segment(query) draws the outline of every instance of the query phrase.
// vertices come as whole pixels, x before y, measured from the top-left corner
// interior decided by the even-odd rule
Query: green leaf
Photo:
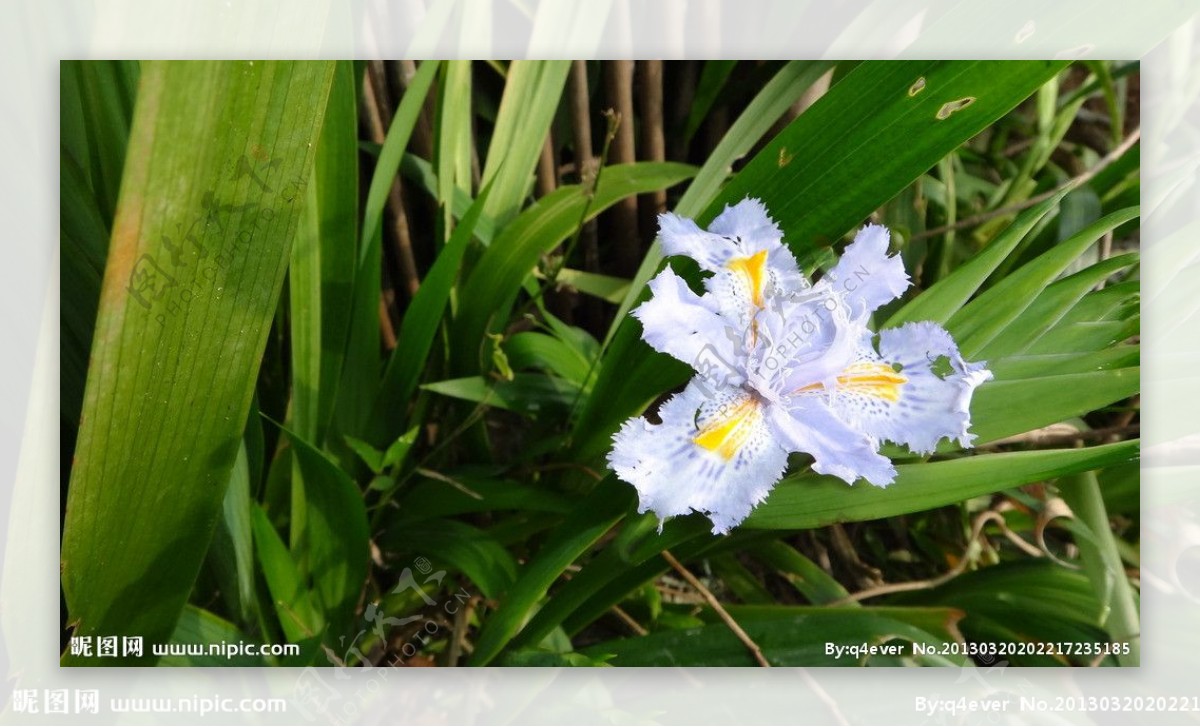
[[[548,408],[564,408],[570,406],[577,397],[578,389],[560,378],[538,374],[516,374],[511,381],[486,379],[478,376],[441,381],[423,385],[422,389],[446,396],[512,411],[535,414]]]
[[[975,444],[982,444],[1082,415],[1134,395],[1140,390],[1140,369],[1136,367],[1004,381],[988,382],[976,391],[971,404],[973,423],[971,430],[977,437]],[[958,448],[952,444],[939,447],[940,451]]]
[[[292,375],[291,426],[302,436],[315,443],[323,443],[333,412],[351,318],[357,251],[352,241],[357,240],[358,174],[356,143],[358,124],[353,65],[349,62],[337,63],[326,116],[319,141],[303,213],[292,252],[289,281]]]
[[[586,294],[591,295],[611,303],[620,304],[630,290],[630,281],[624,278],[594,273],[566,268],[562,268],[556,276],[556,282]]]
[[[512,555],[498,542],[476,527],[455,520],[433,519],[393,529],[382,542],[387,549],[418,554],[439,563],[445,563],[459,571],[467,578],[473,588],[477,588],[487,599],[498,599],[517,577],[517,564]]]
[[[1066,192],[1064,190],[1025,211],[1001,233],[994,238],[984,249],[963,265],[909,302],[892,316],[883,327],[896,327],[908,322],[919,321],[932,321],[943,325],[961,308],[1016,247],[1042,219],[1054,212]]]
[[[1023,352],[1039,338],[1056,325],[1090,290],[1110,276],[1135,264],[1138,258],[1137,254],[1131,253],[1104,260],[1052,284],[1040,292],[1030,306],[1014,321],[993,338],[979,353],[980,358],[989,358]]]
[[[1126,367],[1138,366],[1140,358],[1140,347],[1135,345],[1123,345],[1092,352],[1055,354],[1025,354],[988,361],[988,367],[999,380],[1005,381],[1041,377],[1048,374],[1055,375],[1082,373]]]
[[[577,385],[582,387],[591,373],[591,362],[577,349],[555,337],[540,332],[524,331],[513,335],[504,342],[504,347],[513,370],[536,368],[551,372]]]
[[[1104,234],[1120,224],[1138,216],[1138,208],[1129,208],[1104,217],[1006,277],[952,316],[946,327],[955,337],[965,357],[973,358],[1008,325],[1024,312],[1038,295],[1090,246]]]
[[[892,601],[900,604],[948,606],[962,610],[966,615],[959,624],[965,639],[974,642],[1008,640],[1055,643],[1108,641],[1107,634],[1100,628],[1101,606],[1086,576],[1078,571],[1070,570],[1044,559],[1004,563],[964,574],[937,588],[893,596]],[[1060,665],[1066,660],[1059,657],[1042,659],[1013,655],[1008,657],[1013,665]],[[1071,664],[1089,664],[1095,656],[1073,657]]]
[[[415,425],[394,441],[383,454],[382,463],[382,468],[387,469],[402,463],[405,459],[416,441],[419,431],[418,425]]]
[[[683,133],[684,141],[690,141],[693,136],[705,119],[737,63],[737,60],[711,60],[705,62],[699,79]]]
[[[561,495],[545,488],[514,481],[498,480],[461,473],[450,473],[449,477],[464,484],[469,493],[441,481],[431,480],[416,484],[406,495],[398,522],[402,524],[471,513],[513,510],[537,513],[539,517],[569,512],[573,503]]]
[[[494,191],[483,211],[498,224],[504,224],[518,213],[533,182],[533,173],[559,102],[571,61],[541,61],[519,60],[510,64],[495,126],[481,178],[483,186],[494,182]]]
[[[1083,472],[1064,478],[1059,484],[1059,491],[1080,525],[1088,528],[1092,534],[1091,538],[1076,537],[1076,542],[1083,568],[1101,605],[1101,623],[1114,638],[1130,643],[1130,654],[1117,654],[1117,662],[1122,666],[1138,666],[1140,661],[1140,619],[1136,598],[1120,556],[1095,472]]]
[[[248,641],[234,625],[203,609],[189,605],[183,611],[169,642],[166,646],[168,655],[159,659],[157,666],[188,667],[260,667],[266,665],[261,657],[242,654],[226,655],[218,653],[208,653],[211,647],[222,644],[235,647]]]
[[[722,204],[735,202],[748,195],[760,198],[784,231],[785,238],[798,254],[819,244],[830,244],[869,215],[874,208],[889,199],[936,162],[1017,105],[1067,64],[1059,61],[905,61],[867,62],[854,68],[809,109],[778,135],[728,184],[702,217],[705,222],[715,216]]]
[[[485,187],[455,229],[449,240],[441,250],[406,311],[397,338],[397,345],[389,360],[372,413],[376,437],[383,441],[400,431],[406,414],[406,406],[420,378],[457,278],[462,259],[490,193],[490,187]]]
[[[439,61],[422,62],[401,99],[379,155],[368,190],[363,216],[362,239],[360,247],[360,264],[368,254],[371,238],[379,233],[384,210],[391,185],[396,176],[409,141],[430,88],[436,76]]]
[[[62,581],[71,623],[78,635],[141,635],[149,642],[167,640],[183,608],[212,535],[242,433],[271,319],[275,310],[333,74],[332,62],[151,62],[144,65],[100,302],[79,436],[67,500],[62,547]],[[64,663],[85,663],[67,656]]]
[[[773,540],[752,547],[750,551],[755,557],[779,572],[813,604],[822,605],[845,599],[849,595],[843,586],[830,575],[794,548],[779,540]]]
[[[675,519],[665,524],[662,532],[645,538],[641,546],[631,552],[621,546],[628,534],[640,535],[645,523],[651,523],[653,531],[656,518],[644,517],[627,522],[614,541],[557,590],[512,640],[512,648],[519,648],[535,644],[560,625],[570,634],[574,633],[636,588],[668,567],[660,552],[701,538],[707,543],[713,540],[709,535],[710,523],[699,517]],[[691,549],[674,552],[677,557],[686,558],[694,554]],[[582,609],[589,613],[573,620]]]
[[[453,199],[454,192],[459,190],[469,195],[471,191],[472,170],[472,118],[471,97],[472,85],[471,72],[472,62],[468,60],[450,60],[445,62],[438,106],[436,159],[438,167],[437,173],[436,198],[443,207],[443,226],[448,236],[453,222],[453,206],[445,201]]]
[[[762,650],[767,661],[774,666],[859,666],[869,664],[870,658],[827,653],[827,643],[843,647],[890,644],[901,656],[912,656],[912,642],[940,648],[942,644],[954,641],[954,625],[962,616],[961,612],[946,608],[937,609],[873,607],[856,609],[812,607],[756,606],[726,606],[729,612],[747,634]],[[581,651],[586,656],[614,655],[608,661],[614,666],[757,666],[756,662],[746,647],[724,623],[718,622],[699,627],[665,631],[642,637],[609,641]]]
[[[742,527],[753,529],[806,529],[837,523],[877,519],[926,510],[1042,480],[1128,461],[1137,457],[1139,442],[1135,440],[1080,449],[1050,450],[977,455],[939,462],[898,465],[896,482],[884,489],[863,483],[852,487],[837,478],[810,474],[788,477],[778,484],[765,502],[752,512]]]
[[[249,467],[246,447],[244,442],[239,448],[223,502],[222,516],[215,533],[209,556],[217,572],[218,581],[228,609],[243,624],[255,623],[258,611],[255,583],[255,567],[251,521],[251,488]]]
[[[524,280],[530,276],[541,255],[554,249],[583,222],[594,217],[620,200],[633,195],[667,188],[693,176],[695,168],[684,164],[647,162],[609,166],[602,170],[594,195],[590,197],[582,185],[565,186],[542,198],[509,223],[482,255],[463,288],[462,299],[472,301],[461,313],[455,325],[456,357],[462,373],[478,370],[478,359],[485,333],[503,328],[507,323],[507,314]]]
[[[439,62],[428,61],[421,64],[400,101],[375,165],[364,207],[347,352],[335,415],[339,432],[366,437],[372,409],[380,403],[379,391],[381,370],[379,365],[380,337],[379,307],[381,298],[382,256],[382,220],[389,192],[437,71]]]
[[[485,666],[493,660],[527,620],[536,605],[563,571],[600,538],[632,506],[632,490],[610,478],[597,485],[556,530],[548,541],[522,569],[516,582],[501,602],[500,607],[488,617],[475,644],[469,663],[476,666]]]
[[[314,644],[319,642],[325,630],[325,620],[315,594],[308,589],[293,557],[261,507],[255,505],[252,510],[251,519],[256,553],[273,602],[274,610],[288,642]]]
[[[383,453],[368,443],[354,437],[347,435],[343,438],[349,446],[370,469],[373,473],[378,474],[382,472],[384,468],[383,461]]]
[[[303,488],[305,509],[303,533],[299,541],[307,554],[306,563],[314,585],[325,611],[325,620],[330,626],[339,628],[345,626],[354,612],[366,578],[370,559],[368,522],[362,495],[349,476],[297,434],[281,427],[291,443]]]
[[[78,425],[108,243],[124,161],[138,73],[136,61],[63,61],[60,65],[60,197],[61,331],[60,413],[72,429]],[[64,442],[74,435],[70,430],[64,432]]]

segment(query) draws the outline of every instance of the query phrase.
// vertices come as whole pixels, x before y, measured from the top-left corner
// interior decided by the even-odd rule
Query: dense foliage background
[[[143,635],[150,643],[291,642],[302,645],[298,658],[165,656],[163,664],[774,664],[908,664],[1129,665],[1138,663],[1138,66],[1096,62],[448,62],[63,62],[61,78],[62,382],[64,663],[149,663],[154,655],[86,658],[67,649],[68,635]],[[763,199],[804,268],[816,277],[864,220],[887,224],[915,286],[875,317],[877,328],[923,319],[945,324],[970,360],[985,359],[997,377],[978,391],[973,408],[976,450],[946,446],[927,459],[890,447],[901,475],[887,491],[813,475],[799,455],[772,496],[729,536],[714,537],[702,515],[658,522],[635,513],[635,492],[604,469],[612,431],[687,380],[688,368],[648,349],[628,313],[663,262],[654,239],[656,213],[669,209],[703,222],[747,194]],[[933,644],[935,653],[834,660],[826,642]],[[963,654],[981,642],[1025,644],[1014,654]],[[695,284],[698,270],[672,261]]]

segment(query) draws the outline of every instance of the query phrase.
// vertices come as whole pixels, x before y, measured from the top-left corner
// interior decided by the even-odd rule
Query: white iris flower
[[[692,366],[698,372],[684,390],[661,404],[658,425],[638,416],[628,420],[617,434],[607,461],[618,476],[638,488],[641,512],[654,511],[661,519],[694,511],[707,513],[717,534],[739,525],[782,477],[791,451],[812,455],[814,470],[852,483],[860,477],[881,488],[893,482],[897,470],[878,450],[883,439],[902,444],[919,453],[931,453],[943,436],[971,446],[969,404],[975,388],[992,377],[983,362],[965,363],[949,333],[932,322],[911,323],[879,333],[877,350],[866,320],[876,308],[900,295],[910,283],[899,256],[888,256],[889,232],[879,225],[864,226],[832,271],[814,285],[805,278],[761,202],[749,198],[723,211],[705,232],[691,220],[668,214],[660,216],[660,236],[665,254],[689,256],[710,273],[700,296],[668,267],[649,283],[653,297],[633,312],[643,325],[643,337],[651,346]]]

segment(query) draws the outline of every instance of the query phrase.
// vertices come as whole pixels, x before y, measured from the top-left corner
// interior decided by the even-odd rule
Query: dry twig
[[[747,648],[760,666],[767,667],[772,666],[765,657],[761,649],[738,624],[703,583],[667,551],[663,550],[661,554],[664,559],[675,570],[695,589],[699,592],[704,599],[736,636]]]

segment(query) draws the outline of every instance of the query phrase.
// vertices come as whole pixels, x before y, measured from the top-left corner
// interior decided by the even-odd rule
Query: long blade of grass
[[[494,189],[484,213],[502,225],[517,214],[533,182],[533,173],[559,102],[570,66],[570,61],[533,61],[523,60],[510,64],[493,134],[481,178],[481,184],[494,183]]]
[[[401,431],[406,416],[405,405],[409,400],[423,370],[458,275],[463,256],[473,236],[476,226],[492,190],[490,185],[485,187],[457,226],[435,261],[406,311],[398,334],[397,345],[388,362],[372,414],[373,433],[381,447]]]
[[[358,125],[353,63],[337,63],[329,104],[317,150],[304,211],[292,253],[289,284],[293,376],[291,426],[309,441],[322,444],[331,419],[344,356],[350,320],[356,258],[358,195],[357,141]]]
[[[335,415],[339,433],[360,436],[367,425],[369,415],[376,401],[381,371],[379,363],[380,337],[379,325],[382,267],[382,221],[389,191],[438,70],[439,62],[428,61],[421,64],[401,100],[378,157],[368,190],[360,233],[359,254],[353,294],[352,315],[346,356]]]

